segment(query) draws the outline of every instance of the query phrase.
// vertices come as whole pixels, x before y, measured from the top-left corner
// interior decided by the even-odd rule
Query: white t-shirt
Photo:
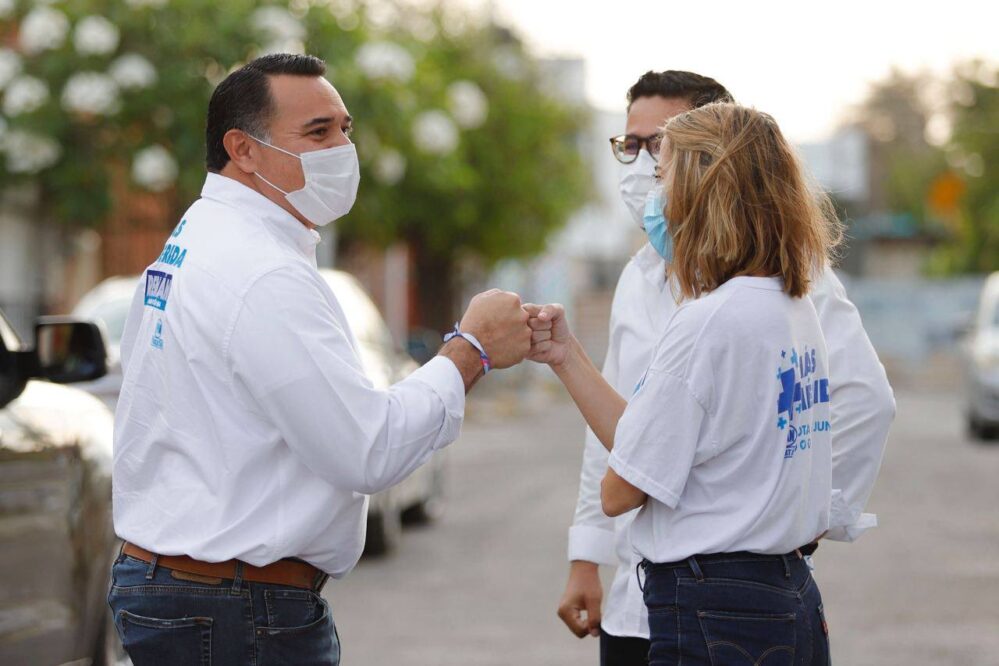
[[[660,342],[649,369],[632,398],[618,426],[609,464],[620,476],[650,496],[631,527],[630,540],[637,553],[652,562],[674,562],[696,554],[741,551],[783,554],[812,541],[829,526],[831,484],[830,411],[825,342],[814,306],[808,298],[796,299],[783,294],[780,279],[737,277],[699,300],[687,302],[676,310]]]

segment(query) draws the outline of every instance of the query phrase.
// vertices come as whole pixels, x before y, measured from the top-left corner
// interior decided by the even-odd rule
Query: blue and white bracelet
[[[446,343],[455,338],[459,337],[467,341],[478,351],[485,375],[491,370],[491,362],[489,357],[484,348],[474,335],[470,333],[461,331],[458,323],[456,322],[452,331],[443,336],[443,341]]]

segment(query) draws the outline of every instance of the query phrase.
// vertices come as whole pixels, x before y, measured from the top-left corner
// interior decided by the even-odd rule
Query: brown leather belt
[[[121,549],[124,554],[147,563],[154,563],[167,569],[208,578],[228,579],[232,580],[236,578],[238,565],[242,565],[242,579],[247,581],[289,586],[319,592],[328,578],[327,574],[307,563],[299,560],[283,559],[263,567],[257,567],[234,559],[223,562],[213,563],[205,562],[185,556],[172,556],[158,555],[126,541]]]

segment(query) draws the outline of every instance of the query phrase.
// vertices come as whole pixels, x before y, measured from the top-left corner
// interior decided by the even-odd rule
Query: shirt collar
[[[721,285],[718,289],[740,285],[745,287],[773,291],[783,291],[783,280],[779,277],[736,276],[730,279]]]
[[[287,244],[314,262],[316,249],[321,239],[320,235],[316,230],[308,228],[288,212],[258,192],[231,178],[215,173],[209,172],[201,193],[202,198],[213,200],[232,207],[249,216],[263,221],[279,240]]]

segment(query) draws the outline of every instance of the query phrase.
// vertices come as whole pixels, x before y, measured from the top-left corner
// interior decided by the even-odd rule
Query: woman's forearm
[[[565,361],[552,368],[565,386],[590,428],[609,452],[613,447],[614,434],[618,423],[627,405],[626,401],[603,377],[589,358],[578,341],[573,336]]]
[[[615,517],[643,505],[647,499],[647,494],[624,479],[615,472],[613,468],[609,467],[601,483],[601,497],[602,509],[607,516]]]

